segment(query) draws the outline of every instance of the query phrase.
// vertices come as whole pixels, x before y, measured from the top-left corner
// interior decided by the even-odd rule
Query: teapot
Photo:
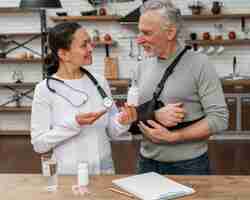
[[[220,14],[221,12],[221,7],[223,6],[223,2],[217,1],[213,1],[212,6],[211,12],[216,15],[216,14]]]

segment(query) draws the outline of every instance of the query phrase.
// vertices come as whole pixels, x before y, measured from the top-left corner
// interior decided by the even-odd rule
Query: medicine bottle
[[[88,167],[88,163],[86,162],[80,162],[78,165],[78,186],[87,186],[89,182]]]
[[[133,70],[132,75],[132,82],[131,87],[129,87],[128,91],[127,100],[127,104],[131,106],[133,105],[134,106],[138,106],[139,102],[138,103],[139,99],[139,89],[137,83],[136,73]]]

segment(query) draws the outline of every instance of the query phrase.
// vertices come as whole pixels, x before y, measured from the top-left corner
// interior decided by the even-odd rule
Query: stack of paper
[[[185,186],[174,181],[166,177],[161,175],[154,172],[153,172],[142,174],[114,180],[112,182],[124,190],[132,194],[133,194],[139,198],[144,200],[148,200],[171,199],[187,195],[189,195],[195,192],[192,188]]]

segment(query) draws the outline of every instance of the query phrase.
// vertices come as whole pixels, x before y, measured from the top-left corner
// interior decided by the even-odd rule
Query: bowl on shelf
[[[67,12],[56,12],[56,15],[59,16],[67,16]]]
[[[0,52],[0,58],[6,58],[6,53],[4,52]]]
[[[97,14],[97,10],[92,10],[90,11],[82,11],[79,13],[83,16],[96,16]]]

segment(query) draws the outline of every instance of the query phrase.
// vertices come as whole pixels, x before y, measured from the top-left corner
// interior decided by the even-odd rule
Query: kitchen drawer
[[[237,114],[237,98],[235,97],[226,97],[226,101],[229,111],[229,120],[228,129],[229,131],[233,131],[236,130],[236,126]]]
[[[230,84],[228,85],[223,85],[223,89],[224,93],[250,93],[250,85],[242,84]]]
[[[242,130],[250,130],[250,97],[241,97],[241,122]]]

